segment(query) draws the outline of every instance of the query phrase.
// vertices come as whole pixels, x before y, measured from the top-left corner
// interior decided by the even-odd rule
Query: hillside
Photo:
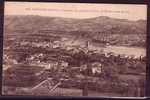
[[[27,16],[5,16],[5,23],[4,27],[5,31],[5,35],[10,34],[16,35],[31,34],[39,34],[41,33],[46,35],[51,34],[56,34],[63,35],[67,34],[74,36],[74,35],[79,37],[82,38],[89,38],[95,41],[104,40],[105,37],[107,41],[112,42],[111,44],[125,45],[140,46],[145,46],[146,30],[146,20],[130,21],[126,19],[117,19],[104,16],[97,17],[93,18],[85,19],[75,19],[67,18],[51,17],[33,16],[29,15]]]
[[[24,29],[28,30],[33,29],[47,29],[54,30],[71,31],[78,31],[99,32],[103,32],[103,31],[107,33],[107,32],[111,31],[112,33],[129,34],[134,34],[132,33],[138,34],[142,34],[146,33],[146,22],[145,20],[131,21],[123,19],[116,19],[108,17],[102,16],[94,18],[86,19],[77,19],[65,18],[61,18],[55,17],[57,18],[51,17],[33,16],[27,15],[29,16],[6,16],[5,19],[5,27],[8,29],[13,30]],[[113,33],[112,31],[113,29]]]

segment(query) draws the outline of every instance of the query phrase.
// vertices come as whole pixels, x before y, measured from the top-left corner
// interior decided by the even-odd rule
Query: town
[[[14,40],[14,36],[10,36],[10,37],[6,39],[6,44],[9,43],[8,46],[4,46],[4,58],[3,65],[4,73],[3,71],[4,78],[3,82],[4,86],[6,86],[4,90],[5,94],[12,94],[16,92],[21,95],[27,94],[30,95],[34,92],[34,95],[42,95],[41,92],[36,93],[36,90],[43,86],[44,82],[50,79],[53,84],[49,86],[56,87],[51,89],[46,88],[43,95],[48,95],[73,96],[77,95],[78,96],[84,95],[87,96],[99,95],[103,93],[112,93],[112,95],[121,96],[143,96],[144,87],[145,83],[141,83],[145,79],[146,67],[146,57],[144,56],[137,57],[131,56],[126,56],[118,54],[112,53],[114,52],[105,53],[103,49],[105,46],[104,42],[102,42],[103,46],[100,45],[101,50],[97,50],[89,49],[90,45],[89,41],[81,41],[71,39],[67,37],[62,37],[58,35],[57,36],[51,35],[39,35],[33,34],[33,35],[21,37],[20,39]],[[65,93],[56,93],[59,92],[55,90],[58,88],[61,88],[63,92],[66,89],[72,89],[70,94],[69,90]],[[12,91],[8,91],[9,88],[16,87]],[[94,91],[97,92],[91,95],[90,91]],[[27,90],[22,89],[21,87],[30,88]],[[61,82],[61,84],[57,83]],[[34,89],[30,89],[31,87]]]

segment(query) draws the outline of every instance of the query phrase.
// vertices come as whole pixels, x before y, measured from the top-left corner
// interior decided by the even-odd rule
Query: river
[[[136,56],[134,57],[146,56],[146,48],[138,47],[134,47],[120,46],[109,46],[111,45],[107,46],[99,46],[99,44],[97,45],[98,44],[94,45],[90,45],[90,43],[88,48],[92,50],[95,50],[102,51],[102,50],[107,53],[112,52],[116,54],[119,54],[129,56]],[[71,45],[69,46],[73,45],[77,45],[84,46],[85,45],[85,41],[84,41],[76,40],[78,41],[74,41],[72,45],[71,41],[68,41],[63,44],[67,45]]]

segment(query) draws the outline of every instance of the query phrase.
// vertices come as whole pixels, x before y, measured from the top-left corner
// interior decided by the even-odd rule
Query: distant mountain
[[[96,18],[80,19],[65,18],[55,17],[50,17],[36,16],[28,15],[24,16],[20,15],[21,16],[5,16],[5,31],[7,32],[11,32],[17,30],[35,30],[33,31],[40,30],[55,30],[71,32],[74,31],[80,31],[93,33],[96,32],[100,32],[114,34],[146,34],[146,20],[131,21],[126,19],[117,19],[104,16],[94,17]]]

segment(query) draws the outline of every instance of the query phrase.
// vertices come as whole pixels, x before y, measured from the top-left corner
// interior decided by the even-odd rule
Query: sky
[[[128,4],[102,4],[84,3],[58,3],[54,2],[52,3],[30,2],[5,2],[5,6],[4,13],[6,15],[36,15],[45,16],[56,17],[75,18],[81,19],[98,17],[99,16],[105,16],[122,19],[134,20],[138,20],[142,19],[146,20],[147,18],[147,7],[146,5]]]

